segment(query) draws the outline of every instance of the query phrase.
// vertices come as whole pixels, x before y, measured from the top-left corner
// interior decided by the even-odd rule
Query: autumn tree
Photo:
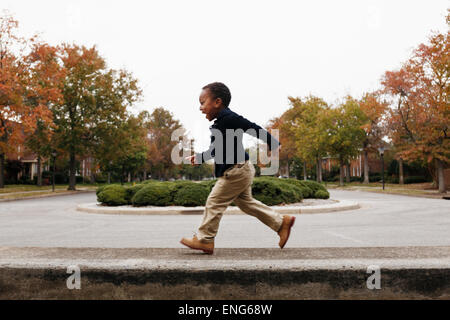
[[[62,103],[55,105],[52,110],[57,128],[54,136],[60,149],[64,150],[69,156],[70,173],[69,178],[69,190],[75,190],[75,171],[76,157],[92,153],[93,142],[100,137],[97,128],[103,124],[108,124],[119,119],[126,120],[126,109],[139,99],[141,92],[137,84],[137,80],[133,78],[131,74],[123,70],[119,71],[108,69],[104,60],[99,54],[95,47],[89,48],[82,46],[64,44],[61,48],[61,62],[66,74],[62,87],[63,99]]]
[[[171,141],[172,137],[172,133],[176,130],[185,130],[179,120],[175,120],[172,113],[161,107],[155,108],[151,114],[147,112],[144,125],[147,130],[147,137],[148,149],[147,160],[152,177],[168,179],[169,174],[176,166],[172,161],[171,156],[173,148],[180,142],[175,141]],[[188,140],[186,137],[184,141]]]
[[[134,177],[136,173],[144,167],[148,150],[145,141],[146,135],[146,131],[141,117],[130,116],[120,129],[119,136],[121,140],[118,144],[119,146],[116,161],[117,165],[121,168],[121,177],[123,178],[126,174],[130,177]]]
[[[33,47],[32,51],[26,58],[29,74],[25,91],[25,102],[27,109],[30,113],[29,117],[32,122],[36,124],[35,130],[26,136],[25,142],[27,147],[37,155],[37,185],[42,186],[42,179],[41,162],[43,156],[49,158],[52,152],[51,139],[52,134],[56,128],[53,122],[53,115],[50,110],[54,105],[62,102],[62,81],[65,75],[63,69],[58,62],[58,48],[50,46],[44,43],[36,43]]]
[[[292,139],[294,126],[293,128],[292,122],[293,118],[289,109],[285,112],[279,117],[274,118],[269,121],[268,130],[276,129],[279,133],[279,140],[282,146],[283,146],[280,150],[279,158],[281,166],[286,166],[287,175],[289,178],[291,169],[291,164],[297,155],[297,149],[295,139]]]
[[[382,82],[384,92],[392,98],[392,106],[389,118],[390,136],[398,150],[398,157],[410,161],[420,160],[431,164],[435,163],[438,171],[437,177],[439,192],[446,192],[446,187],[444,181],[444,168],[449,162],[450,157],[449,120],[450,108],[448,99],[449,95],[449,66],[450,58],[449,31],[444,34],[436,33],[429,37],[429,43],[419,45],[410,58],[399,71],[389,71],[385,73]]]
[[[288,97],[293,108],[287,112],[286,117],[291,124],[293,135],[290,136],[294,138],[298,156],[306,161],[312,162],[316,164],[317,179],[318,183],[322,181],[322,158],[327,155],[328,145],[328,127],[328,115],[329,105],[322,99],[314,96],[310,96],[304,99]]]
[[[29,117],[32,115],[24,101],[24,94],[27,78],[27,65],[24,59],[29,44],[33,42],[33,38],[29,39],[19,36],[17,32],[18,26],[18,21],[6,13],[0,17],[0,188],[4,188],[4,175],[6,154],[12,151],[19,145],[23,143],[25,134],[33,132],[36,125],[34,121]]]
[[[366,137],[364,130],[362,128],[365,118],[365,116],[360,107],[358,101],[348,95],[344,102],[336,108],[328,111],[328,119],[330,119],[330,125],[328,128],[328,136],[329,142],[328,149],[331,155],[332,155],[339,159],[340,173],[340,186],[344,185],[344,164],[348,165],[351,159],[357,157],[360,153],[363,143]]]
[[[363,114],[362,119],[363,123],[362,128],[364,131],[364,137],[362,145],[364,156],[364,183],[369,184],[369,171],[368,156],[369,152],[377,152],[378,147],[382,144],[382,139],[386,133],[386,127],[384,121],[384,116],[389,105],[385,102],[381,101],[379,93],[373,92],[371,93],[366,93],[359,102],[359,105]]]

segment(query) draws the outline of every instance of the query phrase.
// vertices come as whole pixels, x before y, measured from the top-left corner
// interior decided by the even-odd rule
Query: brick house
[[[17,175],[16,179],[18,180],[23,177],[32,180],[37,174],[38,168],[38,162],[36,154],[32,152],[22,145],[19,145],[15,151],[6,154],[6,160],[17,160],[21,162],[23,166],[23,168]],[[99,168],[95,168],[92,170],[94,159],[90,156],[80,159],[80,172],[78,171],[76,172],[76,176],[90,177],[92,173],[97,173]],[[52,171],[51,160],[43,157],[41,159],[41,171]],[[6,177],[11,177],[11,173],[6,172]]]
[[[351,160],[350,165],[350,177],[362,177],[364,174],[364,154],[362,153],[355,159]],[[369,171],[373,173],[381,173],[382,169],[380,158],[379,154],[373,153],[369,153],[368,156]],[[339,160],[335,158],[327,157],[322,159],[322,167],[325,172],[331,172],[333,167],[339,167]],[[345,178],[347,173],[344,169],[344,176]],[[387,169],[385,166],[385,170]]]

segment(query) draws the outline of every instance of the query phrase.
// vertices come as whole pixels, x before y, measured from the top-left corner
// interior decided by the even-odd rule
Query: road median
[[[130,205],[126,206],[112,207],[104,206],[98,203],[90,203],[86,204],[81,204],[77,206],[77,211],[96,214],[108,214],[131,215],[199,215],[204,213],[204,206],[190,207],[175,206],[165,207],[134,207]],[[358,202],[346,200],[332,200],[326,204],[318,203],[312,203],[309,205],[296,205],[274,206],[270,207],[276,211],[283,214],[323,213],[342,211],[359,209],[360,207]],[[225,212],[225,214],[246,214],[237,207],[229,206]]]

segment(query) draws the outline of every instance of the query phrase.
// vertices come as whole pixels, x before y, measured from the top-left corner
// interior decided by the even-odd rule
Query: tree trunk
[[[368,155],[368,151],[366,150],[364,150],[364,184],[368,184],[370,183],[369,176],[369,168]]]
[[[404,184],[404,179],[403,164],[403,160],[401,157],[398,162],[399,164],[399,184],[402,185]]]
[[[320,171],[319,173],[320,169],[319,160],[317,157],[316,162],[316,181],[320,183]]]
[[[76,170],[75,153],[73,152],[70,153],[69,164],[69,185],[68,190],[76,191],[76,178],[75,173],[76,175]]]
[[[319,158],[318,156],[316,165],[317,179],[316,177],[317,182],[321,183],[322,181],[322,169],[320,156]]]
[[[287,175],[289,179],[290,177],[290,167],[289,158],[287,161]]]
[[[322,164],[322,160],[323,159],[319,158],[319,170],[320,178],[320,182],[323,182],[323,171]]]
[[[91,183],[95,183],[95,172],[94,167],[95,167],[92,161],[90,164],[90,172],[91,176],[90,177],[90,181]]]
[[[344,186],[344,162],[342,158],[340,158],[340,186]]]
[[[144,170],[144,181],[147,180],[147,170]]]
[[[434,170],[433,183],[433,187],[436,187],[434,188],[439,189],[439,168],[438,159],[435,158],[434,161]]]
[[[5,183],[4,179],[5,175],[4,176],[5,166],[5,154],[1,153],[3,154],[0,154],[0,188],[4,188],[5,187]]]
[[[42,156],[38,155],[37,162],[37,186],[42,186],[42,178],[41,161],[41,157]]]
[[[306,182],[307,178],[307,173],[306,169],[307,171],[306,167],[307,165],[306,161],[304,161],[303,168],[304,179]]]
[[[110,184],[111,182],[111,172],[108,172],[108,174],[107,183]]]
[[[437,159],[436,160],[438,172],[438,179],[439,193],[446,193],[446,188],[444,174],[444,168],[443,163],[441,160]]]
[[[351,182],[350,175],[350,163],[347,163],[346,166],[346,182],[349,183]]]
[[[128,175],[127,180],[129,184],[131,181],[131,174],[132,173],[128,172]]]

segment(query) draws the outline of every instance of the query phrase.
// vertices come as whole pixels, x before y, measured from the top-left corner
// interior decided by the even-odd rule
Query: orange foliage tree
[[[93,149],[103,138],[102,133],[110,131],[103,128],[109,125],[113,126],[118,122],[127,120],[127,108],[137,101],[141,95],[141,90],[138,86],[137,81],[130,73],[123,70],[116,71],[107,68],[105,60],[101,57],[95,46],[91,48],[80,46],[63,44],[60,48],[61,67],[65,74],[62,90],[63,98],[61,103],[56,104],[52,107],[53,117],[56,127],[54,143],[63,152],[69,156],[69,190],[75,190],[76,181],[75,177],[76,167],[76,156],[94,155]]]
[[[175,141],[171,141],[172,133],[178,129],[185,130],[180,122],[174,118],[172,113],[161,107],[154,109],[152,113],[145,112],[141,115],[145,118],[144,123],[147,132],[147,143],[148,147],[147,162],[147,169],[151,172],[152,177],[163,178],[167,179],[171,170],[175,169],[175,165],[171,159],[171,155],[173,148],[179,143]]]
[[[65,71],[58,62],[58,48],[50,46],[44,43],[36,43],[33,47],[32,51],[26,58],[29,70],[29,75],[25,92],[25,102],[28,107],[31,121],[36,124],[35,130],[26,136],[26,146],[37,155],[37,183],[40,187],[42,183],[41,161],[43,156],[49,158],[52,151],[51,143],[52,135],[55,129],[53,119],[53,115],[50,109],[55,105],[62,102],[62,82],[65,76]]]
[[[6,153],[16,151],[17,146],[21,144],[24,140],[24,133],[26,134],[34,131],[36,124],[35,119],[24,101],[25,90],[27,79],[28,70],[27,65],[24,59],[25,52],[34,39],[27,39],[17,34],[18,25],[18,21],[6,13],[0,17],[0,188],[4,188],[4,172]]]
[[[279,117],[270,120],[269,123],[268,128],[270,132],[274,129],[278,130],[279,134],[279,141],[282,146],[279,151],[280,166],[286,166],[286,171],[288,178],[290,175],[290,167],[292,162],[296,155],[296,151],[295,140],[291,138],[292,136],[292,127],[288,111],[287,111]]]
[[[449,102],[449,69],[450,56],[449,31],[445,34],[434,33],[427,44],[421,44],[413,53],[412,57],[404,64],[400,70],[386,72],[382,81],[385,93],[396,100],[395,107],[390,110],[389,123],[389,133],[391,138],[399,151],[397,156],[409,161],[419,160],[429,164],[435,163],[438,171],[437,178],[440,192],[445,192],[445,188],[443,169],[450,161],[450,142],[448,133],[450,109]]]
[[[386,127],[384,123],[384,117],[388,107],[388,103],[380,101],[380,97],[379,93],[373,92],[371,93],[366,93],[359,102],[360,108],[364,115],[364,123],[362,126],[365,136],[363,140],[362,145],[364,156],[364,183],[369,183],[369,173],[368,156],[369,152],[377,152],[377,148],[381,145],[382,139],[386,133]]]

